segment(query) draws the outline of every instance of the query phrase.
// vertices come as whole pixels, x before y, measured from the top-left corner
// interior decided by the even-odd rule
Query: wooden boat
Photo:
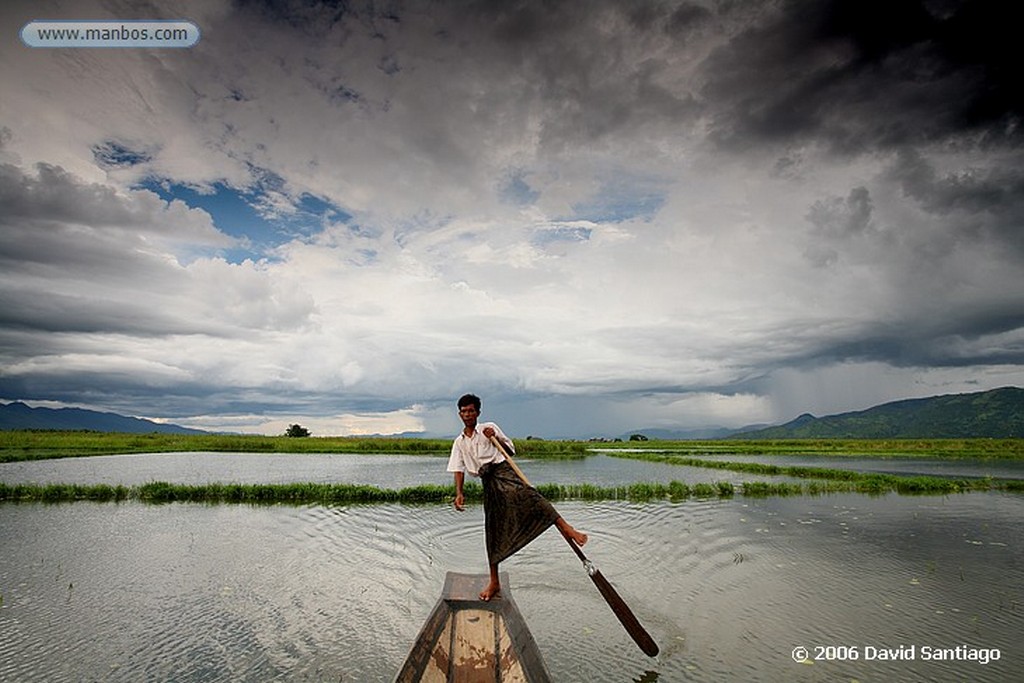
[[[548,683],[550,679],[539,650],[512,598],[507,574],[501,574],[502,592],[488,602],[480,601],[478,594],[487,584],[489,576],[448,572],[441,597],[428,617],[396,679],[396,683],[432,682],[459,683]]]

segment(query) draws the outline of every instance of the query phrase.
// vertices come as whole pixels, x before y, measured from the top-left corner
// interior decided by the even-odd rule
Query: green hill
[[[820,418],[805,413],[785,425],[734,434],[728,438],[746,439],[841,438],[845,439],[938,438],[1024,438],[1024,390],[1013,386],[977,393],[945,395],[928,398],[903,400],[884,404],[862,411],[844,413]]]

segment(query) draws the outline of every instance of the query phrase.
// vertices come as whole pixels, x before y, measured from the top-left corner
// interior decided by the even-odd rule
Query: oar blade
[[[611,584],[600,571],[596,569],[589,575],[601,594],[627,632],[643,652],[650,657],[656,657],[659,652],[659,647],[650,635],[644,628],[628,606]]]

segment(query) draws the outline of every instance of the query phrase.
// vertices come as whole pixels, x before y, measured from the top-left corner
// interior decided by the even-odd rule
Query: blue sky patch
[[[265,184],[254,190],[242,191],[218,182],[207,189],[155,179],[149,179],[138,187],[155,193],[166,201],[180,200],[192,208],[201,208],[211,215],[215,226],[221,231],[242,241],[244,246],[228,250],[223,254],[229,261],[237,262],[249,258],[253,259],[264,258],[271,249],[295,239],[315,234],[324,228],[325,223],[343,223],[351,220],[351,215],[324,199],[308,194],[301,195],[298,199],[288,198],[290,204],[285,212],[280,210],[281,194],[265,188]],[[272,176],[269,185],[274,185]],[[269,210],[274,205],[277,210]]]

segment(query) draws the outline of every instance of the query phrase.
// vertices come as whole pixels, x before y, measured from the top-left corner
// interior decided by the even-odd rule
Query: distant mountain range
[[[1024,438],[1024,390],[1013,386],[982,392],[903,400],[884,404],[866,410],[821,417],[805,414],[783,425],[769,427],[753,426],[735,430],[716,428],[685,430],[651,429],[633,431],[622,436],[623,440],[635,433],[654,439],[771,439],[826,438],[864,439],[904,438]],[[85,430],[105,432],[202,434],[207,432],[166,423],[77,408],[32,408],[20,402],[0,404],[0,430],[29,429],[52,430]]]
[[[32,429],[47,430],[85,430],[102,432],[199,434],[208,433],[201,430],[192,429],[172,424],[163,423],[106,412],[101,412],[77,408],[32,408],[20,401],[7,404],[0,404],[0,430]]]
[[[846,438],[858,439],[945,438],[1024,438],[1024,388],[1006,387],[983,392],[937,396],[929,398],[904,400],[883,404],[866,410],[821,417],[805,414],[783,425],[731,434],[728,438],[739,439]]]

